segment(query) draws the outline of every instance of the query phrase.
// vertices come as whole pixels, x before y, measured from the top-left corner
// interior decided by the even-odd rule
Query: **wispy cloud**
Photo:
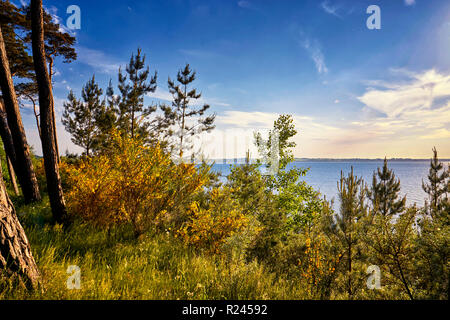
[[[415,4],[415,0],[404,0],[405,5],[410,6]]]
[[[184,55],[185,55],[196,58],[207,59],[212,58],[216,58],[220,56],[219,54],[208,50],[196,49],[181,49],[178,51]]]
[[[360,113],[352,117],[344,118],[337,122],[332,122],[325,117],[316,117],[293,114],[294,122],[299,133],[294,139],[297,144],[295,155],[299,157],[335,157],[339,158],[358,157],[378,158],[383,157],[412,157],[429,158],[432,145],[436,146],[443,157],[450,157],[450,74],[444,74],[434,70],[416,73],[405,70],[391,70],[389,74],[390,81],[370,81],[373,86],[369,87],[357,99],[364,105]],[[218,115],[216,119],[217,128],[205,139],[209,142],[210,153],[220,159],[225,151],[225,157],[243,157],[247,149],[253,150],[253,155],[258,154],[252,148],[253,132],[257,130],[262,131],[270,129],[278,116],[276,112],[259,112],[227,110]],[[338,99],[329,103],[341,103]]]
[[[251,8],[251,6],[252,6],[250,2],[248,1],[240,0],[242,1],[238,1],[237,4],[239,7],[244,8]]]
[[[44,8],[51,16],[54,23],[59,24],[59,31],[67,33],[73,36],[77,35],[76,34],[76,31],[68,28],[67,27],[65,24],[65,22],[58,14],[58,10],[55,6],[51,6],[49,7],[44,7]]]
[[[78,55],[77,61],[86,64],[90,66],[99,72],[109,74],[116,74],[120,66],[124,64],[124,62],[120,62],[116,59],[107,55],[103,52],[99,50],[87,48],[82,46],[77,46],[76,50]]]
[[[321,8],[327,13],[335,16],[339,18],[342,18],[341,15],[337,12],[340,7],[336,5],[334,6],[329,3],[329,1],[325,1],[321,2]]]
[[[201,105],[208,104],[212,107],[216,106],[225,107],[230,107],[230,104],[224,102],[218,99],[201,96],[198,100],[194,101],[192,101],[192,104],[197,105]],[[174,99],[172,95],[169,91],[162,89],[158,87],[155,92],[147,94],[148,97],[170,102]]]
[[[300,45],[308,52],[311,58],[314,62],[317,70],[319,74],[327,73],[328,69],[326,65],[325,60],[324,54],[323,54],[319,43],[317,39],[312,40],[306,37],[303,37],[300,41]]]

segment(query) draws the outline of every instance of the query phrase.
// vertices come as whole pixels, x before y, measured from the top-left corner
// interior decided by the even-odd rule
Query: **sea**
[[[340,178],[341,170],[346,176],[353,166],[354,176],[362,177],[367,185],[371,185],[374,171],[383,166],[383,160],[304,160],[291,162],[288,166],[288,170],[291,167],[299,167],[309,169],[306,176],[302,177],[305,181],[323,195],[329,200],[333,199],[337,200],[337,184]],[[388,160],[388,167],[393,170],[401,185],[401,196],[406,195],[408,205],[416,204],[423,207],[426,195],[422,188],[422,180],[426,182],[428,173],[430,166],[430,160]],[[221,163],[217,162],[213,165],[212,169],[217,172],[221,173],[221,180],[225,181],[227,176],[230,172],[230,165],[240,165],[239,162],[236,164],[229,164],[233,161],[228,160],[228,163]],[[442,161],[445,168],[448,164],[449,160],[446,159]]]

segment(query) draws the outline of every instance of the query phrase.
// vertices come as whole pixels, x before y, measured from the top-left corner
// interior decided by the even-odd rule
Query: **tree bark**
[[[0,82],[9,129],[12,137],[15,154],[16,170],[26,203],[37,201],[41,200],[38,184],[31,160],[29,147],[27,141],[20,114],[19,107],[9,67],[9,61],[7,57],[4,42],[0,26]]]
[[[59,171],[59,166],[54,136],[56,133],[54,130],[52,112],[54,104],[51,84],[47,69],[45,54],[42,0],[31,0],[31,7],[32,35],[32,47],[35,70],[39,93],[40,116],[41,138],[45,169],[47,181],[47,186],[53,217],[58,222],[65,222],[66,216],[66,209]]]
[[[4,111],[4,107],[2,98],[0,98],[0,135],[2,139],[6,157],[7,165],[8,170],[14,190],[15,194],[19,196],[19,192],[16,181],[15,176],[14,164],[16,164],[16,158],[12,138],[8,125],[6,115]],[[19,181],[20,183],[20,177],[18,177]]]
[[[53,129],[55,133],[54,137],[54,141],[56,150],[57,158],[58,163],[60,163],[60,159],[58,141],[57,137],[56,124],[55,116],[54,105],[51,111],[52,113]],[[52,86],[53,66],[53,59],[50,55],[49,60],[49,77],[50,85]]]
[[[16,215],[15,210],[8,196],[1,172],[0,170],[0,258],[0,270],[5,270],[8,276],[18,275],[21,281],[30,289],[35,288],[39,285],[40,275],[36,264],[31,252],[27,237]]]
[[[19,194],[19,192],[15,176],[15,172],[12,165],[11,161],[7,154],[6,155],[6,159],[8,171],[15,194],[17,197]]]
[[[12,138],[11,133],[8,126],[6,113],[4,109],[3,99],[0,98],[0,135],[2,139],[4,147],[5,153],[12,161],[14,165],[16,163],[16,157]],[[22,183],[20,179],[19,177],[19,182]]]

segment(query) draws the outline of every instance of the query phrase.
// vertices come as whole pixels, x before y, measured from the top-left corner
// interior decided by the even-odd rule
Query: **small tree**
[[[143,138],[147,138],[149,134],[148,130],[150,123],[143,120],[157,110],[155,106],[144,106],[144,96],[156,90],[157,73],[155,72],[153,76],[149,78],[149,66],[145,67],[145,55],[142,54],[139,48],[136,55],[132,54],[129,63],[126,68],[126,74],[125,76],[119,68],[119,83],[118,87],[121,94],[120,101],[118,107],[118,126],[124,133],[128,134],[133,138],[138,134]]]
[[[436,148],[433,148],[433,158],[431,159],[429,172],[428,177],[428,184],[422,181],[422,187],[424,191],[428,194],[428,199],[425,204],[425,209],[428,214],[434,215],[442,209],[443,200],[448,192],[448,187],[449,171],[443,170],[443,164],[439,161]]]
[[[386,286],[391,285],[392,289],[400,288],[411,299],[413,299],[412,286],[412,265],[414,250],[415,233],[414,229],[415,219],[417,212],[416,208],[405,208],[406,196],[400,199],[400,180],[396,178],[392,170],[388,169],[386,157],[382,169],[378,168],[376,173],[373,174],[373,182],[368,194],[372,205],[370,218],[366,222],[363,238],[366,244],[370,249],[368,260],[381,268],[384,275],[384,282]]]
[[[417,250],[414,261],[416,272],[416,278],[419,280],[417,285],[418,299],[439,299],[448,300],[450,287],[450,266],[449,262],[450,256],[450,207],[446,201],[443,207],[442,214],[435,215],[432,217],[429,215],[423,216],[419,223],[420,233],[417,242]]]
[[[106,95],[104,100],[99,109],[96,111],[95,116],[97,130],[96,141],[96,151],[106,150],[112,143],[112,130],[115,128],[117,119],[117,107],[119,98],[114,95],[114,90],[110,79],[108,86],[106,90]]]
[[[188,65],[187,63],[184,69],[180,69],[177,75],[177,84],[169,78],[168,81],[169,92],[173,95],[172,110],[166,110],[166,115],[176,127],[176,137],[178,141],[174,147],[181,159],[183,157],[184,151],[190,150],[194,147],[188,138],[206,131],[210,131],[215,128],[214,122],[215,118],[215,114],[204,117],[202,117],[210,107],[207,103],[199,108],[196,108],[189,104],[194,100],[198,100],[201,96],[201,93],[198,93],[196,89],[188,89],[188,87],[196,78],[196,72],[190,69],[189,63]],[[195,122],[195,117],[198,120]]]
[[[72,136],[72,142],[85,149],[84,154],[89,157],[93,150],[95,150],[98,142],[97,138],[99,129],[97,123],[98,118],[103,114],[105,108],[101,100],[102,90],[95,81],[95,75],[82,87],[82,97],[83,101],[79,101],[71,90],[68,96],[68,102],[64,103],[64,109],[62,121],[66,129]]]
[[[362,220],[367,214],[367,209],[365,202],[366,189],[362,178],[355,176],[352,167],[350,172],[346,178],[341,171],[341,178],[337,185],[340,203],[340,214],[335,216],[335,223],[334,230],[340,244],[342,246],[345,259],[346,272],[344,272],[344,287],[349,299],[353,299],[357,289],[361,284],[361,278],[356,273],[361,271],[354,263],[359,260],[361,253],[360,254]]]
[[[383,284],[386,288],[390,287],[390,292],[399,292],[395,295],[401,294],[405,294],[412,300],[414,299],[413,288],[415,280],[413,270],[416,251],[415,245],[416,237],[415,219],[417,215],[417,210],[414,206],[403,211],[396,217],[389,215],[378,215],[374,216],[369,227],[363,232],[365,243],[370,249],[369,261],[381,268],[383,276]]]
[[[405,211],[406,195],[401,199],[399,195],[400,189],[400,180],[396,179],[395,175],[392,170],[389,170],[387,164],[387,160],[385,157],[382,169],[378,168],[376,174],[374,171],[371,189],[367,193],[372,204],[373,214],[380,214],[384,216],[392,216]]]
[[[314,217],[318,215],[322,208],[323,203],[318,192],[301,179],[308,171],[308,169],[295,167],[287,169],[287,165],[294,160],[292,149],[297,145],[292,139],[297,133],[293,120],[292,115],[280,115],[269,132],[267,141],[263,140],[260,133],[255,133],[255,142],[260,154],[266,155],[266,167],[271,169],[271,174],[263,176],[267,187],[275,196],[275,203],[278,209],[284,216],[287,221],[286,231],[300,232],[310,227]]]

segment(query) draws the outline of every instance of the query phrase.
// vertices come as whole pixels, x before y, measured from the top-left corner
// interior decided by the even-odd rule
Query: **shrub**
[[[78,167],[72,167],[70,174],[70,182],[73,186],[67,196],[69,211],[75,215],[102,227],[109,228],[113,225],[127,223],[132,225],[136,237],[140,235],[153,227],[164,225],[177,219],[177,214],[189,206],[193,195],[201,189],[209,179],[206,170],[198,172],[193,164],[175,164],[165,152],[158,146],[146,146],[140,138],[131,139],[116,132],[113,135],[114,147],[110,151],[92,158],[84,159]]]
[[[214,188],[208,193],[209,198],[201,207],[198,202],[193,202],[188,211],[189,220],[177,231],[177,235],[182,237],[185,243],[200,249],[204,249],[211,253],[219,253],[226,240],[236,232],[241,230],[247,223],[247,218],[242,214],[242,210],[237,203],[231,199],[231,190],[225,186],[221,188]]]

